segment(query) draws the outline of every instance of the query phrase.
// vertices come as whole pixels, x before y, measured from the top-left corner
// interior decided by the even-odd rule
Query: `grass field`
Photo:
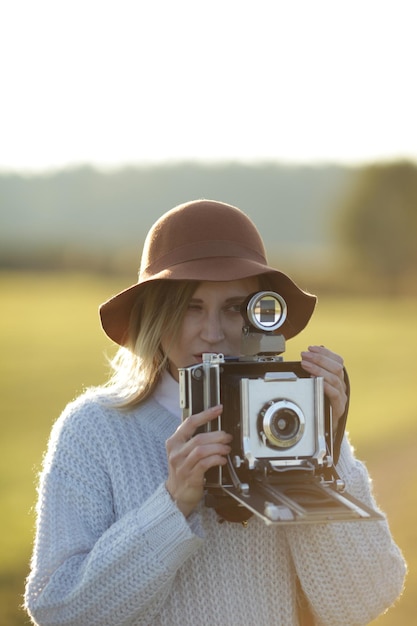
[[[104,381],[108,371],[106,355],[111,356],[115,350],[99,328],[96,306],[114,292],[126,286],[126,280],[64,274],[34,274],[2,273],[0,277],[1,310],[0,323],[0,370],[1,418],[0,493],[2,513],[0,523],[0,624],[10,626],[26,625],[29,621],[19,609],[30,554],[34,520],[33,508],[36,498],[36,480],[51,425],[66,403],[88,386]],[[308,329],[289,343],[286,357],[297,359],[299,351],[311,343],[325,344],[343,355],[351,377],[352,397],[348,429],[360,458],[365,459],[373,477],[378,501],[389,517],[394,536],[405,553],[410,570],[404,595],[395,608],[374,622],[373,626],[411,626],[415,624],[417,580],[417,418],[415,350],[417,346],[417,300],[349,299],[327,297],[322,299]]]

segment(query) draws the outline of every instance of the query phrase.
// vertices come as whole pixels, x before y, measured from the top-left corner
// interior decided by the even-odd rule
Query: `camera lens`
[[[261,419],[261,434],[268,444],[274,447],[281,448],[288,448],[293,446],[300,441],[303,435],[305,426],[305,421],[304,416],[300,408],[294,403],[284,399],[279,400],[274,400],[265,405],[260,415]]]
[[[287,440],[293,438],[298,432],[300,424],[297,414],[291,409],[283,408],[285,409],[280,409],[274,413],[270,421],[270,426],[272,434],[276,439],[283,440]]]

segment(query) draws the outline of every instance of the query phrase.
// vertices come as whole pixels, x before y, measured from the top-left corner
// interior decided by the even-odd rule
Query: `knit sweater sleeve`
[[[142,501],[121,516],[115,514],[112,492],[113,486],[99,438],[100,430],[97,415],[86,415],[78,410],[60,420],[54,428],[45,460],[39,495],[37,534],[31,572],[26,589],[26,606],[35,623],[42,626],[61,624],[68,626],[83,625],[117,626],[131,624],[151,624],[168,596],[176,572],[187,559],[199,549],[202,539],[196,531],[196,520],[187,521],[172,501],[162,482]]]
[[[320,626],[361,626],[367,624],[390,607],[400,595],[403,587],[406,570],[406,566],[401,553],[392,538],[386,521],[364,521],[313,525],[288,528],[287,535],[296,570],[305,594]],[[344,481],[348,492],[374,509],[378,510],[371,491],[369,475],[364,465],[354,457],[351,446],[345,436],[337,469]]]

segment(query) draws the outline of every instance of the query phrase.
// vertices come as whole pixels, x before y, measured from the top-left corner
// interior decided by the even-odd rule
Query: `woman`
[[[106,389],[91,390],[68,406],[53,428],[40,485],[36,544],[26,592],[26,608],[37,624],[96,625],[268,625],[292,626],[299,623],[299,599],[304,597],[311,620],[329,626],[367,624],[396,600],[402,589],[406,566],[385,521],[270,527],[254,515],[243,524],[230,521],[236,511],[216,511],[203,505],[204,475],[209,468],[225,464],[232,438],[228,432],[195,432],[222,412],[219,405],[180,421],[178,368],[201,362],[203,352],[221,352],[228,356],[239,354],[242,323],[240,307],[247,296],[265,286],[281,293],[289,308],[282,331],[287,340],[305,328],[315,307],[315,297],[300,290],[286,275],[268,266],[261,237],[248,217],[238,209],[222,203],[202,200],[181,205],[165,214],[150,230],[144,248],[138,282],[100,306],[102,326],[109,337],[121,346],[115,361],[115,374]],[[322,346],[312,346],[302,354],[301,364],[308,374],[322,377],[335,422],[340,421],[342,436],[348,403],[342,358]],[[337,468],[351,494],[375,508],[365,467],[355,459],[346,438],[342,441]]]

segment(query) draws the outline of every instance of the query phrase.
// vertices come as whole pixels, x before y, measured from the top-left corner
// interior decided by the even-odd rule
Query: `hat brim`
[[[270,289],[280,294],[287,303],[287,318],[280,330],[287,340],[296,335],[304,329],[310,319],[315,307],[317,299],[314,295],[304,291],[298,287],[294,281],[285,274],[266,265],[242,258],[216,257],[207,262],[207,259],[200,259],[179,264],[147,277],[141,276],[140,281],[115,295],[99,307],[102,328],[111,340],[124,347],[128,340],[131,311],[139,295],[148,284],[156,280],[169,280],[224,281],[238,280],[255,276],[266,275],[270,281]]]

